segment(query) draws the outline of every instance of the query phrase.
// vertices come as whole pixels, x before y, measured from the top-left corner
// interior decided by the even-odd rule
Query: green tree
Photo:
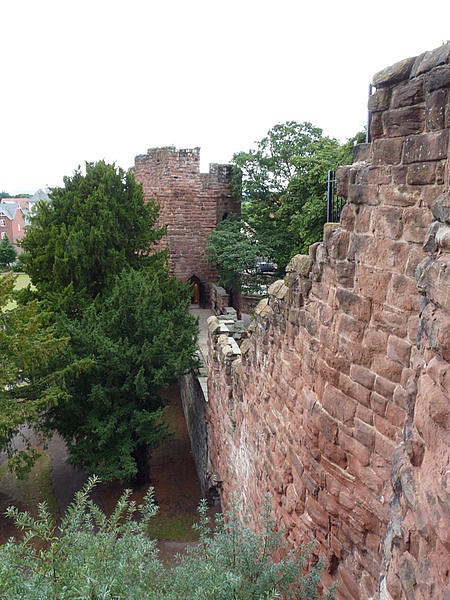
[[[310,244],[321,239],[323,225],[326,218],[326,194],[328,170],[334,169],[340,164],[352,161],[349,156],[350,142],[343,147],[337,140],[322,135],[322,130],[307,122],[301,123],[291,121],[275,125],[261,141],[257,142],[256,149],[235,154],[233,159],[235,167],[234,182],[236,192],[242,191],[242,216],[256,232],[258,238],[273,249],[272,258],[282,271],[293,255],[299,252],[305,252]]]
[[[16,260],[17,253],[14,247],[11,243],[8,237],[4,237],[0,243],[0,267],[7,267]]]
[[[253,285],[256,290],[260,282],[256,274],[257,261],[271,255],[271,248],[258,240],[254,230],[237,215],[230,215],[220,223],[216,230],[210,232],[205,250],[208,256],[208,260],[216,267],[221,283],[225,288],[237,292],[242,282],[248,287]]]
[[[187,287],[169,274],[165,264],[166,252],[152,253],[152,246],[165,232],[155,227],[159,209],[153,202],[145,203],[142,188],[135,182],[134,175],[100,161],[86,164],[86,175],[76,171],[73,177],[64,179],[65,187],[51,190],[50,202],[41,203],[23,242],[26,252],[26,269],[37,289],[36,294],[51,311],[58,332],[70,340],[62,357],[66,366],[64,384],[72,399],[48,411],[45,420],[46,428],[58,431],[66,441],[72,462],[107,480],[135,478],[137,484],[149,478],[148,453],[168,433],[161,421],[163,402],[160,392],[182,373],[193,366],[196,347],[197,322],[189,313],[190,296]],[[89,367],[80,371],[74,367],[79,363]]]
[[[197,322],[189,313],[190,291],[184,284],[168,274],[166,269],[145,268],[139,271],[129,268],[116,277],[112,290],[99,306],[91,302],[79,320],[60,319],[60,330],[70,338],[66,360],[69,365],[81,359],[92,361],[92,368],[87,372],[71,372],[65,381],[73,401],[50,410],[47,417],[48,426],[63,435],[68,447],[72,463],[100,476],[103,480],[134,478],[137,485],[147,481],[149,476],[148,452],[158,446],[168,433],[161,417],[164,403],[160,392],[195,363],[193,357],[196,350]]]
[[[7,514],[25,534],[22,541],[11,540],[0,548],[0,595],[3,600],[54,598],[60,600],[101,598],[123,600],[239,600],[287,598],[309,600],[331,600],[334,596],[333,590],[321,595],[319,591],[320,574],[324,564],[320,562],[306,573],[309,551],[290,553],[280,531],[276,532],[267,512],[263,517],[263,528],[259,534],[243,525],[236,508],[224,518],[219,518],[215,529],[211,532],[204,502],[200,506],[200,544],[193,548],[172,567],[164,566],[158,559],[155,542],[149,539],[147,533],[156,509],[153,502],[151,487],[143,504],[138,506],[129,500],[129,491],[125,492],[109,519],[88,497],[97,479],[92,478],[77,495],[58,528],[44,504],[39,506],[39,516],[36,520],[29,514],[10,507]],[[133,518],[137,511],[141,515],[140,519]]]
[[[44,414],[51,408],[68,399],[68,394],[64,388],[62,373],[55,366],[55,360],[67,343],[67,339],[57,335],[54,326],[45,325],[45,317],[36,301],[13,308],[6,308],[14,298],[14,279],[11,273],[0,277],[0,450],[7,451],[10,458],[10,465],[19,475],[23,475],[33,464],[36,454],[25,439],[25,450],[18,452],[12,444],[13,439],[18,433],[21,425],[28,424],[38,426]]]
[[[86,175],[76,170],[73,176],[64,178],[64,187],[51,189],[49,202],[39,202],[37,211],[21,244],[27,253],[26,270],[37,289],[37,296],[51,303],[55,310],[76,315],[92,300],[106,293],[111,289],[115,277],[125,267],[140,268],[165,259],[161,254],[151,254],[152,245],[165,233],[162,229],[155,228],[159,208],[152,202],[145,203],[142,188],[135,180],[134,175],[103,161],[95,163],[86,163]]]

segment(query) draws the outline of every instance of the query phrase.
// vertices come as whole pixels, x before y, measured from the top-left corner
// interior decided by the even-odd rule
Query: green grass
[[[150,521],[149,529],[150,537],[154,539],[186,542],[187,541],[197,541],[199,537],[198,531],[194,530],[191,525],[199,520],[194,514],[179,512],[175,514],[166,514],[160,510]]]

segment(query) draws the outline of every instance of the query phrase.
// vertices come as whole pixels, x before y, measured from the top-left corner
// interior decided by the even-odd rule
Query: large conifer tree
[[[66,440],[72,462],[107,480],[134,478],[139,484],[148,478],[148,453],[167,433],[160,416],[164,403],[160,392],[192,365],[196,346],[197,323],[189,313],[190,294],[186,286],[170,275],[165,264],[165,253],[152,253],[152,246],[164,232],[155,228],[159,208],[152,202],[145,203],[142,189],[132,174],[102,162],[86,165],[86,176],[77,170],[73,177],[64,179],[65,187],[52,190],[49,203],[41,203],[23,244],[27,252],[27,270],[40,298],[51,308],[59,332],[70,340],[63,357],[68,368],[65,385],[72,399],[59,404],[46,413],[46,424],[61,433]],[[89,367],[79,371],[70,367],[80,361]]]

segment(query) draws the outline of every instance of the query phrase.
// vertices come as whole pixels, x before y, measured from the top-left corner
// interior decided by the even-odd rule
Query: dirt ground
[[[151,457],[150,478],[159,506],[159,511],[150,524],[150,536],[157,539],[161,558],[166,562],[172,562],[176,553],[182,553],[187,546],[194,544],[197,537],[192,525],[197,516],[197,507],[201,497],[201,491],[190,448],[190,442],[183,414],[178,386],[173,385],[165,393],[169,406],[167,416],[169,425],[174,435],[155,451]],[[0,468],[0,543],[4,543],[9,536],[18,534],[12,523],[3,515],[8,505],[13,504],[19,508],[35,511],[38,501],[46,500],[52,506],[55,513],[62,514],[73,499],[74,494],[86,482],[87,474],[69,465],[65,444],[59,436],[53,436],[43,457],[25,482],[17,482],[8,472],[5,463]],[[126,486],[117,481],[98,485],[93,498],[107,514],[111,512]],[[148,489],[147,485],[133,491],[132,498],[137,502],[141,502]],[[6,457],[0,457],[0,466]]]

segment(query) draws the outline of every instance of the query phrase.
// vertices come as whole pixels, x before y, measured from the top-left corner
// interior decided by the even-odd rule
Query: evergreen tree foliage
[[[22,424],[32,424],[38,427],[43,414],[60,403],[68,400],[68,395],[63,382],[63,373],[55,365],[55,361],[67,343],[67,339],[56,334],[55,327],[46,325],[44,315],[36,301],[31,302],[26,305],[6,308],[14,298],[14,277],[11,273],[0,277],[0,451],[7,451],[10,458],[9,466],[21,476],[30,468],[37,455],[25,440],[25,449],[17,453],[11,443]],[[78,364],[76,368],[80,369],[82,365]]]
[[[308,551],[290,554],[280,532],[275,532],[267,511],[263,518],[264,526],[259,534],[243,525],[236,508],[225,518],[220,518],[214,531],[210,530],[204,502],[200,506],[200,544],[194,547],[172,567],[166,567],[158,559],[155,542],[146,535],[151,526],[151,517],[156,513],[151,487],[143,505],[137,506],[129,500],[129,491],[125,492],[109,519],[88,497],[97,480],[93,477],[77,495],[58,528],[44,504],[39,506],[39,518],[35,518],[10,506],[7,513],[25,533],[23,541],[11,540],[0,548],[0,597],[4,600],[36,600],[44,598],[63,600],[86,600],[94,598],[125,600],[256,600],[280,598],[310,600],[333,600],[334,590],[321,595],[319,591],[320,573],[324,563],[319,562],[307,573]],[[134,518],[137,511],[142,515],[139,519]]]
[[[136,484],[148,479],[148,451],[159,443],[167,432],[161,421],[163,402],[160,392],[182,373],[193,366],[196,347],[197,323],[189,313],[189,290],[170,275],[165,265],[166,252],[152,253],[152,246],[165,232],[155,227],[159,208],[152,202],[145,203],[142,188],[131,174],[102,161],[86,164],[86,175],[77,170],[73,176],[64,178],[64,187],[51,189],[50,202],[41,202],[23,243],[26,254],[26,269],[36,289],[36,295],[51,312],[51,319],[59,333],[69,341],[63,355],[65,389],[70,397],[42,415],[45,428],[61,433],[68,446],[71,462],[107,479],[135,477]],[[22,292],[22,301],[27,302],[34,292]]]
[[[11,243],[8,237],[4,237],[0,242],[0,267],[7,267],[16,260],[17,253],[14,247]]]
[[[149,475],[148,452],[159,445],[168,432],[161,419],[164,402],[160,392],[195,363],[192,357],[196,349],[197,321],[189,314],[190,294],[188,288],[162,268],[158,270],[147,268],[137,271],[128,267],[116,278],[112,290],[99,306],[91,302],[79,320],[61,319],[60,328],[70,339],[66,360],[69,365],[78,359],[90,360],[92,365],[88,372],[71,372],[65,383],[74,401],[56,407],[48,413],[47,424],[64,436],[73,463],[106,480],[136,478],[137,484],[147,480]]]
[[[263,139],[258,142],[255,149],[235,154],[233,159],[235,167],[233,177],[235,193],[242,193],[242,216],[255,231],[258,239],[272,248],[272,259],[282,271],[292,256],[300,252],[306,252],[310,244],[321,239],[323,225],[326,219],[326,195],[328,170],[336,169],[340,164],[350,164],[354,138],[342,146],[337,140],[322,135],[322,130],[307,122],[300,123],[289,121],[274,126]]]
[[[38,296],[52,302],[55,309],[76,314],[91,301],[111,289],[115,276],[126,267],[140,268],[165,258],[158,254],[150,256],[151,246],[165,233],[155,228],[159,208],[152,202],[145,203],[142,188],[135,180],[134,175],[103,161],[95,163],[86,163],[86,175],[78,169],[73,176],[64,178],[64,187],[51,189],[49,202],[39,201],[37,211],[22,243],[27,255],[26,270],[37,289]]]

